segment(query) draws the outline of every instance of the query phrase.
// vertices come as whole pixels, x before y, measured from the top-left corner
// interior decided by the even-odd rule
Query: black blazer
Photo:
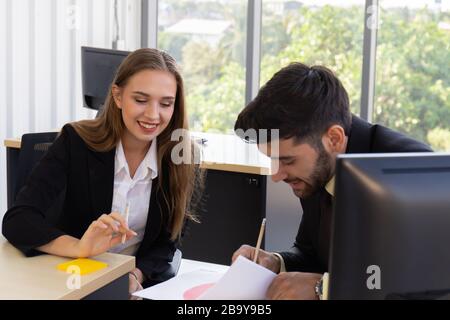
[[[105,213],[110,214],[112,205],[114,172],[115,149],[108,152],[96,152],[90,149],[76,132],[71,125],[65,125],[60,134],[43,158],[32,172],[27,182],[18,194],[13,206],[6,213],[3,220],[2,233],[12,244],[27,256],[42,254],[34,248],[45,244],[62,235],[69,235],[80,239],[91,223]],[[168,226],[169,217],[167,208],[157,185],[158,178],[153,180],[148,217],[143,240],[136,255],[136,266],[150,279],[157,281],[159,276],[167,269],[176,249],[174,242],[170,240],[170,232]],[[65,189],[65,196],[63,209],[55,225],[51,225],[46,218],[46,212]],[[167,169],[162,167],[163,173]]]
[[[290,251],[280,253],[284,260],[287,271],[297,271],[322,273],[328,271],[328,264],[330,241],[333,200],[323,186],[317,192],[306,199],[300,199],[303,210],[303,214],[297,236],[293,246]],[[402,152],[423,152],[432,151],[428,146],[420,142],[414,140],[402,134],[380,125],[373,125],[353,115],[351,130],[348,141],[346,153],[379,153]]]

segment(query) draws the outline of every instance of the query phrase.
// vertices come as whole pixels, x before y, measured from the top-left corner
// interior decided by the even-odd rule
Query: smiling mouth
[[[147,129],[152,129],[157,127],[158,125],[159,124],[155,124],[139,121],[138,120],[138,124],[144,128]]]
[[[304,181],[301,180],[295,180],[287,182],[291,187],[291,188],[296,189],[297,189],[299,185]]]

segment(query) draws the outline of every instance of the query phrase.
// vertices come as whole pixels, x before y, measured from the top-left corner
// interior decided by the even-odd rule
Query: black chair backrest
[[[56,132],[44,132],[42,133],[31,133],[23,135],[21,141],[21,147],[19,156],[18,171],[14,194],[14,200],[22,187],[23,187],[27,180],[30,174],[33,169],[42,158],[56,138],[58,133]]]
[[[45,154],[58,135],[58,132],[44,132],[40,133],[31,133],[23,135],[21,141],[21,147],[18,162],[18,172],[14,190],[13,199],[15,200],[18,193],[26,183],[32,171]],[[52,222],[56,222],[58,216],[61,211],[65,193],[65,189],[54,203],[48,210],[46,217]]]

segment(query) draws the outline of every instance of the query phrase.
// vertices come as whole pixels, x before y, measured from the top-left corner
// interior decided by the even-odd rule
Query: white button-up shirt
[[[129,203],[129,209],[128,224],[130,229],[135,231],[138,235],[129,240],[110,249],[109,252],[135,255],[141,242],[142,242],[147,222],[152,184],[152,180],[156,178],[158,174],[157,163],[157,143],[155,138],[152,142],[150,147],[145,157],[137,169],[133,178],[131,178],[128,164],[126,160],[123,148],[121,141],[117,144],[115,158],[114,181],[113,199],[111,212],[118,212],[124,215],[127,203]]]

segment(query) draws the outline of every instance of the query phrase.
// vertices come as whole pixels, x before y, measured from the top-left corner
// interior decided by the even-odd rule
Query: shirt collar
[[[325,186],[326,191],[332,196],[334,197],[335,185],[335,177],[333,174],[333,176],[330,180]]]
[[[129,172],[127,162],[125,157],[123,147],[121,141],[120,139],[116,147],[115,162],[115,168],[114,173],[115,175],[119,173],[121,170],[125,170],[128,174]]]
[[[152,141],[151,146],[146,155],[143,161],[143,163],[147,169],[151,170],[151,179],[155,179],[158,175],[157,156],[157,140],[155,137]]]
[[[157,138],[153,139],[150,147],[147,153],[142,162],[139,166],[147,169],[146,173],[151,172],[151,179],[155,179],[158,175],[157,156]],[[126,160],[121,140],[119,140],[116,149],[115,162],[115,166],[114,175],[118,174],[121,170],[125,170],[129,176],[129,171],[128,164]]]

